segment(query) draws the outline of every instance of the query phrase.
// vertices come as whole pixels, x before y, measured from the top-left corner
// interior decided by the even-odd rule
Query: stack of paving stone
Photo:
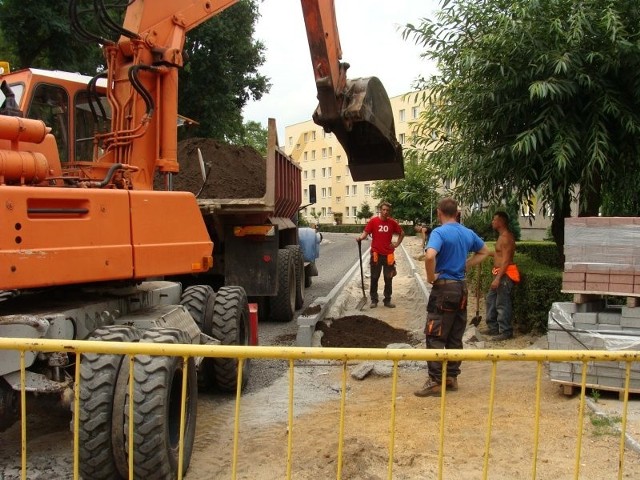
[[[548,326],[548,337],[549,349],[566,350],[640,350],[640,299],[634,297],[640,297],[640,217],[581,217],[565,219],[565,260],[562,291],[575,294],[574,303],[554,303],[549,313]],[[624,388],[626,363],[590,362],[587,366],[587,386],[604,389],[619,390]],[[558,363],[551,362],[550,367],[551,380],[577,385],[582,383],[582,363],[576,362]],[[633,363],[631,371],[630,390],[640,392],[640,365]],[[607,306],[605,297],[627,297],[626,306]]]
[[[569,293],[593,293],[628,296],[640,296],[640,217],[578,217],[565,219],[565,244],[564,248],[565,260],[563,278],[563,291]]]
[[[565,302],[554,303],[549,313],[548,330],[548,342],[550,350],[640,350],[640,307],[606,307],[603,301],[594,301],[580,304]],[[588,362],[586,385],[603,389],[619,390],[624,388],[626,364],[614,362]],[[550,362],[550,376],[552,380],[578,385],[582,383],[582,362],[555,363]],[[633,362],[631,372],[630,391],[640,391],[640,365]]]

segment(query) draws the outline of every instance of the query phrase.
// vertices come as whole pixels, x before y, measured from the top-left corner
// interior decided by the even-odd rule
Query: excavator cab
[[[334,133],[347,154],[351,176],[356,181],[391,179],[404,178],[404,169],[402,149],[396,138],[393,115],[389,98],[383,85],[377,77],[360,78],[348,81],[346,74],[349,64],[341,61],[342,55],[337,27],[333,0],[320,1],[316,0],[301,0],[318,94],[319,105],[313,115],[314,122],[323,127],[325,131]]]

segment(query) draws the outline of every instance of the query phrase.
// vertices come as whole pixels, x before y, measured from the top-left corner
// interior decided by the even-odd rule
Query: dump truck
[[[300,201],[300,171],[276,148],[274,127],[270,130],[264,194],[242,199],[197,198],[194,193],[173,188],[180,167],[177,156],[178,71],[184,64],[182,50],[187,32],[234,4],[236,0],[133,0],[126,2],[122,25],[114,22],[104,1],[69,0],[71,28],[84,40],[102,44],[107,69],[93,77],[31,69],[0,75],[0,337],[115,342],[251,345],[257,338],[249,301],[253,299],[273,318],[285,321],[302,301],[298,284],[311,279],[302,276],[305,254],[300,255],[300,236],[317,245],[316,233],[294,228]],[[184,385],[182,358],[138,355],[133,365],[133,385],[129,385],[129,363],[122,355],[85,353],[77,359],[72,353],[24,352],[0,349],[0,432],[18,420],[22,389],[32,398],[48,394],[69,405],[78,391],[79,462],[82,478],[177,478],[179,444],[184,451],[183,474],[187,471],[194,441],[198,388],[236,389],[238,359],[189,358]],[[337,49],[332,57],[340,76],[332,85],[334,96],[327,94],[327,73],[317,79],[320,104],[314,118],[328,130],[334,131],[365,176],[375,162],[388,163],[389,178],[400,174],[402,158],[383,100],[386,94],[377,81],[359,82],[360,94],[345,97],[345,66]],[[302,1],[305,19],[320,13],[331,33],[307,26],[311,52],[336,35],[333,1]],[[184,436],[180,437],[180,394],[184,386],[187,396]],[[374,143],[380,145],[370,159],[358,153]],[[73,383],[76,360],[80,360],[80,383]],[[133,445],[133,472],[129,472],[129,442]],[[243,384],[247,381],[250,362],[244,362]],[[86,15],[96,15],[92,22],[84,22]],[[376,108],[384,118],[377,122]]]

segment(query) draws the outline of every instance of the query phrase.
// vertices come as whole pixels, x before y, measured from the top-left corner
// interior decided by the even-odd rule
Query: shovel
[[[474,326],[474,327],[478,327],[483,317],[479,315],[480,292],[481,274],[481,266],[479,263],[478,267],[476,287],[476,309],[475,316],[471,319],[470,324]]]
[[[358,241],[358,247],[360,267],[361,278],[361,282],[363,298],[359,301],[356,307],[357,310],[362,310],[364,306],[367,302],[367,297],[365,292],[364,281],[363,267],[361,247],[361,241]]]

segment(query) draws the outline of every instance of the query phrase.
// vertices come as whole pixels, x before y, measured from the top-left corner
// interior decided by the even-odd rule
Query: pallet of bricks
[[[548,337],[549,349],[566,350],[640,350],[640,217],[579,217],[565,219],[565,259],[562,292],[574,294],[574,302],[562,302],[554,303],[549,313],[548,326]],[[590,362],[587,367],[587,384],[589,388],[622,392],[624,388],[626,364],[609,362]],[[565,393],[570,394],[582,383],[582,362],[561,363],[551,362],[550,367],[551,380],[563,384]],[[640,365],[634,362],[631,369],[630,392],[640,393]]]

